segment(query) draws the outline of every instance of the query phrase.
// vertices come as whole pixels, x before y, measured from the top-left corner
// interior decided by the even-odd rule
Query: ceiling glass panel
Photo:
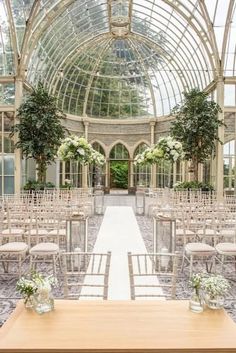
[[[19,58],[28,80],[34,86],[40,78],[51,92],[57,96],[60,106],[66,111],[74,114],[105,118],[127,118],[149,116],[160,116],[169,112],[181,100],[182,92],[196,86],[203,89],[220,74],[219,61],[223,62],[224,76],[234,76],[236,64],[235,55],[236,49],[236,21],[235,8],[230,0],[67,0],[42,0],[38,2],[31,0],[10,0],[10,8],[5,6],[7,0],[0,0],[0,75],[7,75],[14,72],[11,40],[14,36],[14,28],[9,25],[13,19],[19,49],[21,50],[24,37],[25,51],[19,53]]]
[[[15,72],[14,63],[13,51],[12,47],[11,38],[8,19],[5,4],[2,0],[0,0],[0,75],[11,75]]]

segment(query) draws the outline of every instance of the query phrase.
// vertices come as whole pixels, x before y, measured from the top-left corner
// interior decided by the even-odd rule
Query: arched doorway
[[[121,143],[117,143],[112,149],[109,156],[109,171],[110,169],[109,178],[109,185],[110,189],[128,189],[129,185],[129,153],[126,147]]]

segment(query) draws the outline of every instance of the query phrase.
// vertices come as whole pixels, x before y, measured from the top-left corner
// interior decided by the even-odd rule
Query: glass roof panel
[[[230,23],[229,33],[228,35],[226,48],[224,66],[224,75],[227,76],[235,76],[236,74],[236,61],[235,63],[236,57],[236,5],[235,5],[232,12],[232,15]]]
[[[27,21],[30,13],[31,8],[33,4],[33,0],[15,0],[11,2],[12,12],[13,17],[15,25],[18,43],[19,47],[21,47],[23,39]]]
[[[4,3],[3,0],[0,0],[0,75],[11,75],[13,74],[15,69],[14,66],[14,58],[11,40],[9,25],[6,8]]]
[[[236,30],[235,7],[227,22],[227,15],[232,4],[231,0],[62,0],[41,0],[37,2],[30,0],[10,0],[12,15],[15,24],[19,47],[21,47],[26,25],[30,28],[25,37],[27,46],[22,58],[27,74],[27,80],[34,85],[40,78],[51,91],[56,94],[63,109],[74,114],[108,118],[159,116],[169,113],[173,106],[181,100],[182,91],[196,86],[203,90],[219,73],[218,59],[214,44],[215,36],[220,58],[224,64],[224,75],[229,76],[235,75]],[[13,70],[13,59],[7,14],[4,5],[4,0],[0,0],[1,19],[0,56],[0,74],[5,75]],[[224,35],[226,37],[225,60],[221,56]],[[227,23],[231,23],[227,32]]]

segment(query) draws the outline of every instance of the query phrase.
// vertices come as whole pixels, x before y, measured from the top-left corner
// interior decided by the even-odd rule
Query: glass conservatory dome
[[[18,74],[24,77],[29,84],[35,86],[40,79],[58,99],[60,106],[65,112],[80,116],[89,116],[101,118],[137,118],[168,115],[173,107],[181,101],[183,91],[196,87],[206,89],[221,76],[235,76],[235,2],[227,0],[79,0],[43,0],[39,1],[23,0],[5,1],[1,0],[1,74]]]

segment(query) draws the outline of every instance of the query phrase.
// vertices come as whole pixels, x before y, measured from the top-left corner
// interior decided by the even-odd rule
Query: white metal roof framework
[[[69,113],[82,116],[91,116],[105,118],[125,118],[166,115],[181,99],[182,91],[195,87],[206,89],[212,86],[222,75],[230,82],[235,82],[236,71],[236,15],[235,10],[236,0],[59,0],[0,0],[1,21],[0,34],[0,82],[11,82],[14,75],[21,77],[34,86],[40,78],[58,98],[62,108]]]

